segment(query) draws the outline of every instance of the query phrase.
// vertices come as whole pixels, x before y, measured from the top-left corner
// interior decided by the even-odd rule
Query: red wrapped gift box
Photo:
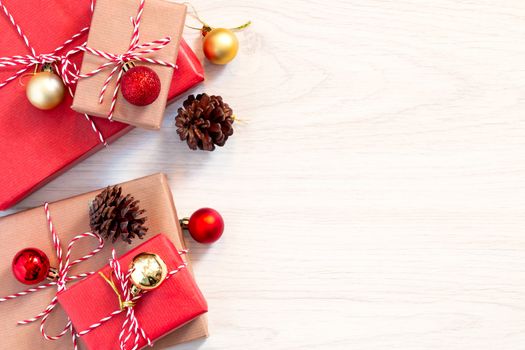
[[[143,295],[136,303],[134,309],[137,320],[147,336],[153,341],[158,339],[207,311],[207,303],[187,268],[183,268],[170,278],[166,280],[157,288]],[[100,275],[96,273],[59,294],[58,299],[60,304],[64,309],[73,323],[76,332],[82,332],[120,308],[119,302],[114,290]],[[133,258],[138,254],[144,252],[155,253],[163,259],[170,271],[174,270],[181,265],[183,261],[174,245],[166,236],[159,234],[132,250],[128,252],[118,259],[123,270],[127,271]],[[80,338],[89,350],[108,350],[118,348],[120,334],[122,325],[126,318],[124,311]],[[107,276],[111,276],[111,269],[109,265],[98,271]],[[141,338],[138,349],[148,344]]]
[[[69,95],[60,106],[50,111],[38,110],[29,103],[25,94],[25,88],[18,79],[0,89],[0,167],[2,171],[0,177],[0,210],[6,209],[80,161],[104,147],[84,115],[77,113],[70,109],[73,100]],[[89,26],[91,17],[90,0],[0,0],[9,10],[17,23],[21,27],[38,54],[50,53],[82,28]],[[202,66],[187,44],[182,39],[177,61],[178,69],[174,74],[168,100],[172,99],[204,79]],[[0,9],[0,57],[29,54],[30,52],[4,13]],[[94,122],[106,140],[110,142],[132,129],[130,126],[116,122],[112,122],[99,118],[94,118]],[[17,72],[21,67],[0,68],[0,83]],[[71,60],[80,66],[82,55],[77,53]],[[73,45],[79,45],[86,41],[87,35],[83,35]]]

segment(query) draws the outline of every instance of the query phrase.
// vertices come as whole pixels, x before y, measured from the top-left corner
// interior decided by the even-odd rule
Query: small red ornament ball
[[[13,274],[18,281],[25,284],[36,284],[42,282],[48,275],[50,268],[50,263],[46,254],[40,250],[35,248],[26,248],[16,254],[12,262],[12,270]]]
[[[218,240],[222,236],[224,229],[224,222],[222,217],[216,210],[209,208],[202,208],[193,213],[189,220],[188,226],[188,230],[193,239],[200,243],[212,243]]]
[[[123,97],[131,104],[139,106],[145,106],[154,102],[159,96],[161,88],[161,83],[157,73],[150,68],[145,66],[137,66],[130,69],[123,75],[121,83],[121,89]]]

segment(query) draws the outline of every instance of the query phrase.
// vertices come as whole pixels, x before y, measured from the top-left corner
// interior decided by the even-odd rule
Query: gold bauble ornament
[[[163,260],[156,254],[152,253],[143,252],[134,257],[130,266],[130,271],[132,268],[132,272],[130,276],[130,280],[133,285],[131,289],[132,295],[136,296],[142,291],[147,291],[152,290],[161,285],[166,278],[168,272],[167,267]]]
[[[42,110],[49,110],[54,108],[60,104],[63,100],[65,95],[65,87],[61,78],[56,74],[51,71],[51,69],[44,69],[46,70],[34,74],[29,81],[26,88],[26,94],[29,101],[35,107]]]
[[[239,42],[234,32],[237,31],[243,30],[251,25],[251,20],[239,26],[231,28],[213,28],[204,21],[199,15],[196,9],[190,4],[188,4],[191,8],[193,12],[192,16],[203,26],[201,28],[192,26],[186,24],[185,26],[192,29],[200,31],[204,38],[203,41],[203,51],[206,58],[212,63],[220,65],[224,65],[232,61],[236,57],[239,46]]]
[[[237,54],[239,46],[239,42],[235,34],[232,30],[224,28],[215,28],[205,34],[203,42],[203,48],[204,54],[209,61],[215,64],[222,65],[226,64],[233,60]]]

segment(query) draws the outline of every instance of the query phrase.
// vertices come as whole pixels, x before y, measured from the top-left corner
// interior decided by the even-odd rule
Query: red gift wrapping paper
[[[26,97],[25,88],[22,84],[28,78],[17,80],[0,89],[0,178],[0,211],[8,208],[74,165],[104,147],[84,116],[71,110],[72,98],[68,95],[62,104],[53,110],[47,111],[38,110],[30,104]],[[26,35],[38,54],[51,52],[74,34],[91,23],[90,0],[2,0]],[[175,72],[169,92],[168,101],[200,82],[204,80],[203,68],[195,55],[185,42],[181,40],[177,62],[178,68]],[[0,57],[29,54],[29,51],[5,15],[0,12]],[[109,143],[131,130],[131,126],[94,117],[94,123]],[[0,83],[12,75],[22,67],[0,68]],[[80,66],[82,54],[74,55],[72,61]],[[75,41],[74,45],[79,45],[86,41],[87,34]]]
[[[138,322],[150,339],[154,341],[183,325],[207,311],[207,303],[187,268],[183,268],[173,276],[165,281],[157,288],[145,294],[138,300],[134,309]],[[67,289],[58,295],[59,302],[70,318],[77,332],[81,332],[113,312],[119,309],[118,297],[107,282],[97,273]],[[133,258],[141,252],[148,252],[158,254],[165,262],[169,271],[176,269],[183,261],[174,245],[166,236],[159,234],[122,256],[118,259],[122,268],[126,272]],[[118,340],[122,325],[126,318],[124,312],[79,338],[89,350],[111,350],[118,347]],[[106,276],[110,276],[111,268],[107,265],[99,271]],[[141,338],[139,345],[139,350],[148,344]]]

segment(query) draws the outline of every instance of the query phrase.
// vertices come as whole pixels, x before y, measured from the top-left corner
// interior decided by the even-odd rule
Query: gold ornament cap
[[[133,62],[135,61],[130,61],[126,62],[123,66],[123,68],[122,68],[124,72],[126,72],[130,70],[130,69],[135,67],[137,65]]]
[[[168,270],[165,263],[160,256],[154,253],[142,252],[133,258],[130,267],[133,270],[130,276],[130,280],[133,285],[131,289],[132,295],[136,296],[142,291],[147,291],[152,290],[160,286],[167,276]]]

